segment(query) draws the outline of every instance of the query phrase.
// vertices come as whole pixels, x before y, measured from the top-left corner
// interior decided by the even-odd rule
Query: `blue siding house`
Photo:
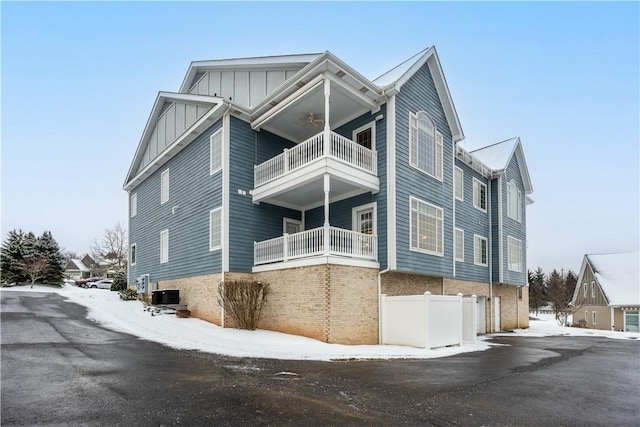
[[[244,279],[271,283],[272,293],[259,327],[340,343],[379,343],[380,294],[405,295],[426,293],[477,295],[479,307],[478,333],[528,326],[528,301],[526,267],[526,208],[532,188],[520,139],[516,138],[471,151],[462,146],[464,135],[435,48],[431,46],[378,78],[369,79],[331,53],[308,54],[192,62],[178,92],[159,92],[123,186],[129,195],[130,284],[146,276],[151,289],[179,289],[181,302],[197,317],[225,326],[234,326],[217,299],[220,286],[229,281]]]

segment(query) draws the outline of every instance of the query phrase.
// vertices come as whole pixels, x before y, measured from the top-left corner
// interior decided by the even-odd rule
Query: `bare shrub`
[[[249,330],[255,330],[262,314],[262,310],[270,293],[270,284],[253,281],[239,280],[226,282],[220,285],[218,303],[224,306],[225,312],[229,314],[236,323],[239,328]]]

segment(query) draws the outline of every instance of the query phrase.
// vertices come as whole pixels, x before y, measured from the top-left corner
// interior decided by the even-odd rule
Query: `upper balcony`
[[[376,152],[360,145],[332,131],[324,131],[313,136],[300,144],[265,162],[254,167],[254,179],[253,202],[258,203],[264,201],[278,205],[305,209],[321,205],[324,199],[323,186],[323,176],[328,173],[331,178],[331,199],[337,200],[363,193],[379,191],[379,180],[377,174],[377,157]]]

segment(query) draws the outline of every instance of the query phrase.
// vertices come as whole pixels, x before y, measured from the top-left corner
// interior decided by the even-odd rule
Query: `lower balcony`
[[[297,261],[333,258],[333,262],[339,260],[344,264],[363,265],[360,261],[364,261],[366,265],[371,266],[377,263],[377,236],[335,227],[326,226],[282,236],[264,241],[254,243],[254,266],[275,267],[274,264],[281,263],[292,265],[292,261]]]

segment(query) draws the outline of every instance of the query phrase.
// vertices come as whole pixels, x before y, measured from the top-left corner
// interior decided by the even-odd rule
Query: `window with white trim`
[[[508,236],[508,269],[511,271],[522,272],[522,241],[518,239]]]
[[[130,197],[130,217],[132,218],[136,216],[137,214],[137,193],[133,193]]]
[[[487,204],[487,186],[483,183],[474,177],[473,180],[473,203],[474,207],[483,211],[486,212]]]
[[[455,260],[463,262],[464,260],[464,231],[456,227],[454,233],[454,244]]]
[[[521,221],[522,201],[522,197],[521,192],[518,187],[515,181],[511,180],[507,185],[507,212],[509,217],[519,222]]]
[[[595,326],[596,323],[597,317],[596,311],[593,311],[592,314],[592,322]]]
[[[376,213],[377,207],[377,202],[366,204],[352,208],[352,229],[357,232],[370,235],[373,235],[377,234],[377,217]]]
[[[592,281],[591,284],[591,298],[593,298],[593,300],[596,296],[596,286],[595,281]]]
[[[221,248],[222,242],[222,207],[210,210],[210,251],[217,250]]]
[[[371,150],[375,150],[375,122],[372,122],[357,129],[352,132],[352,137],[353,141],[362,146],[366,148]]]
[[[464,200],[464,171],[458,167],[454,168],[455,173],[454,178],[455,198],[462,201]]]
[[[587,311],[585,311],[585,322],[588,322],[589,318],[589,312]]]
[[[587,299],[587,292],[588,286],[587,282],[584,282],[583,285],[583,298]]]
[[[443,255],[443,210],[435,205],[410,197],[410,249],[436,255]]]
[[[474,235],[474,264],[484,266],[488,266],[488,243],[487,238],[478,235]]]
[[[222,128],[216,132],[210,137],[210,174],[212,175],[222,169]]]
[[[169,199],[169,169],[167,169],[161,173],[161,203],[162,204],[166,203]]]
[[[169,260],[169,229],[161,231],[160,236],[160,263],[167,263]]]
[[[137,244],[135,243],[131,245],[130,252],[130,265],[132,266],[136,264],[137,258]]]
[[[409,124],[410,164],[429,175],[437,179],[442,180],[443,157],[443,137],[441,133],[437,132],[435,124],[428,114],[422,110],[417,113],[410,113]]]

